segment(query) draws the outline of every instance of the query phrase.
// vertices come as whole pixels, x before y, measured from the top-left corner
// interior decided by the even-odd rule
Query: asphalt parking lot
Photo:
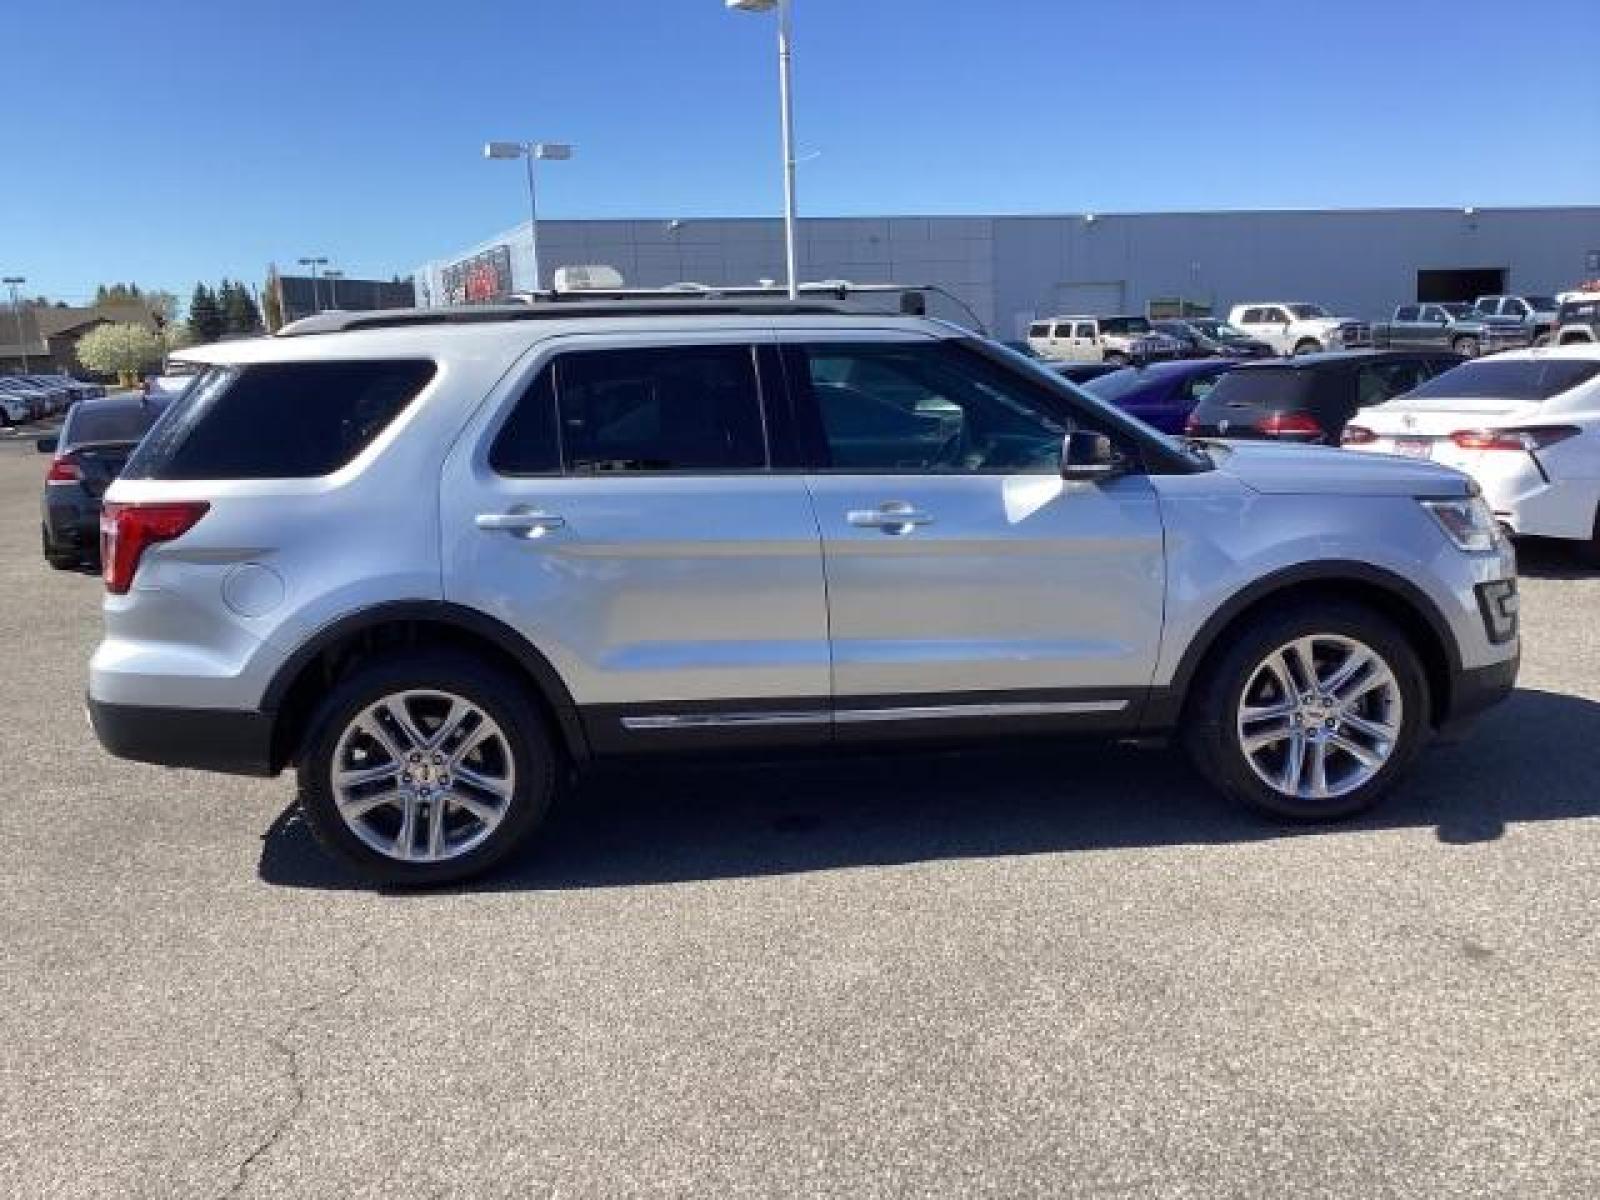
[[[323,860],[289,809],[290,782],[235,780],[120,763],[101,754],[79,712],[86,660],[98,632],[98,581],[49,571],[39,557],[36,507],[42,460],[25,441],[0,442],[0,631],[5,799],[0,813],[0,1194],[7,1197],[804,1195],[1297,1197],[1596,1196],[1600,1186],[1600,581],[1542,546],[1529,549],[1523,687],[1464,744],[1436,749],[1386,811],[1356,826],[1294,833],[1261,824],[1201,790],[1176,755],[1136,750],[1051,750],[798,766],[658,769],[593,778],[516,867],[464,893],[386,896],[354,886]]]

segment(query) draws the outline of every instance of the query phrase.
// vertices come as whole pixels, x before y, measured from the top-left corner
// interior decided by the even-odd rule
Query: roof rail
[[[285,325],[275,336],[290,337],[364,329],[537,320],[693,315],[710,316],[786,316],[811,315],[884,316],[884,312],[847,308],[844,303],[855,296],[898,295],[898,314],[923,317],[927,314],[926,293],[942,295],[964,309],[980,332],[984,326],[968,305],[938,285],[860,284],[843,281],[799,284],[797,300],[772,287],[685,287],[543,291],[516,294],[510,303],[348,312],[323,312]]]
[[[295,321],[277,330],[276,337],[294,337],[356,330],[435,325],[459,325],[548,320],[561,321],[587,318],[644,317],[684,315],[725,316],[858,315],[833,302],[774,300],[721,302],[714,299],[662,299],[658,295],[650,300],[585,299],[559,303],[519,303],[321,313]]]

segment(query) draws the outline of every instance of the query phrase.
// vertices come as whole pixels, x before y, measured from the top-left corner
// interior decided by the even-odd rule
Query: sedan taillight
[[[53,458],[47,471],[46,483],[75,483],[81,481],[82,473],[78,463],[69,456]]]
[[[124,595],[129,589],[143,554],[151,545],[175,539],[190,530],[208,511],[209,504],[202,502],[142,503],[107,503],[103,506],[100,523],[103,577],[107,592]]]
[[[1580,428],[1568,426],[1546,426],[1515,429],[1457,431],[1451,435],[1452,442],[1460,448],[1476,450],[1504,450],[1520,452],[1532,452],[1543,449],[1577,435],[1581,432]]]
[[[1348,425],[1344,430],[1340,440],[1343,445],[1363,445],[1372,443],[1378,440],[1377,435],[1370,429],[1354,425]]]

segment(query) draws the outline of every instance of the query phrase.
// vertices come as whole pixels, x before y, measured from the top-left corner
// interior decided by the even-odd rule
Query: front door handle
[[[933,520],[931,516],[916,509],[907,502],[894,501],[882,504],[875,509],[861,510],[852,510],[847,513],[847,520],[850,525],[863,528],[877,528],[892,534],[907,534],[916,527],[931,524]]]
[[[560,516],[538,511],[511,511],[496,513],[480,513],[475,518],[475,524],[478,529],[486,531],[503,531],[527,537],[536,537],[550,531],[564,527],[566,521]]]

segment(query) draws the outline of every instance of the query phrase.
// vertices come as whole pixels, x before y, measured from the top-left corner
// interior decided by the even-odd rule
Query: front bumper
[[[245,775],[270,776],[278,773],[272,755],[275,714],[248,710],[190,709],[106,703],[89,697],[86,701],[89,720],[103,748],[116,757],[166,766]]]
[[[1509,697],[1514,689],[1520,666],[1520,650],[1516,655],[1489,666],[1459,671],[1451,682],[1449,709],[1438,725],[1438,734],[1447,739],[1459,733],[1484,711]]]

